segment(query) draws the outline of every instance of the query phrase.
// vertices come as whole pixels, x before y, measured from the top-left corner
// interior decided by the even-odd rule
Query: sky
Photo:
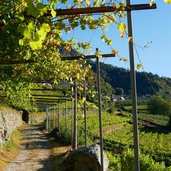
[[[135,65],[139,63],[139,58],[143,64],[143,68],[137,71],[143,71],[150,72],[154,74],[158,74],[160,76],[167,77],[171,78],[171,5],[167,5],[161,0],[156,0],[157,9],[150,10],[132,11],[132,21],[134,42],[136,45],[136,51],[134,48],[134,53]],[[118,53],[120,57],[126,57],[128,60],[127,62],[120,61],[118,57],[114,58],[100,59],[100,61],[110,64],[114,66],[123,67],[129,69],[130,63],[129,65],[129,56],[128,43],[127,38],[120,38],[120,34],[116,28],[116,25],[111,25],[106,33],[113,41],[112,47],[115,49],[118,49],[119,53]],[[99,39],[102,33],[100,30],[93,31],[87,30],[89,29],[83,31],[78,28],[73,32],[72,30],[69,34],[64,34],[63,37],[64,39],[68,39],[73,36],[76,40],[81,41],[91,41],[92,47],[92,52],[93,54],[96,48],[101,49],[101,53],[103,54],[107,53],[111,53],[111,48],[106,45],[106,44]],[[149,3],[150,0],[132,0],[131,3],[132,4],[142,3],[141,4]]]

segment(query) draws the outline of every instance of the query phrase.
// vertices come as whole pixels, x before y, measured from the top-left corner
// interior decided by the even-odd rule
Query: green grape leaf
[[[77,80],[78,79],[80,79],[80,73],[76,73]]]
[[[22,39],[19,40],[19,45],[23,46],[24,44],[24,40]]]
[[[127,30],[127,26],[123,23],[118,23],[117,26],[118,30],[122,33],[123,33]]]
[[[44,23],[40,29],[40,30],[37,31],[35,35],[35,39],[37,40],[44,41],[48,32],[50,31],[50,26],[46,23]]]
[[[42,29],[46,32],[49,32],[51,29],[49,25],[50,24],[45,23],[42,25]]]
[[[163,1],[167,4],[170,4],[171,2],[171,0],[165,0]]]
[[[85,25],[81,25],[81,29],[84,30],[86,29],[86,26]]]
[[[31,22],[28,24],[28,28],[30,31],[34,29],[34,25],[33,22]]]
[[[23,34],[25,39],[30,39],[31,37],[31,33],[29,29],[27,28],[26,27]]]
[[[56,17],[56,11],[52,9],[51,8],[51,13],[52,17]]]
[[[28,51],[25,57],[23,57],[27,60],[30,59],[31,55],[32,54]]]
[[[19,19],[21,21],[25,20],[24,19],[24,15],[22,14],[18,14],[14,16]]]
[[[101,38],[104,42],[106,38],[105,34],[102,34],[101,37]]]
[[[137,64],[137,69],[141,69],[142,68],[142,64]]]
[[[61,3],[66,4],[67,4],[67,0],[61,0]]]
[[[23,34],[24,38],[29,39],[31,39],[32,35],[32,33],[31,35],[33,28],[34,30],[34,26],[33,22],[30,22],[27,27],[24,28]]]
[[[112,52],[115,56],[116,55],[118,54],[118,49],[113,49]]]
[[[45,40],[47,33],[48,32],[46,32],[42,29],[41,29],[38,31],[37,32],[35,37],[41,40],[41,41]]]
[[[98,0],[94,0],[93,4],[94,6],[98,6],[98,5],[100,1]]]
[[[42,48],[42,42],[39,40],[35,40],[37,41],[32,41],[30,42],[30,46],[32,49],[33,50],[37,50]]]
[[[127,58],[123,57],[121,57],[120,60],[121,61],[127,62],[128,61]]]
[[[37,9],[41,15],[44,13],[46,13],[48,8],[47,7],[47,6],[41,3],[38,3],[37,5]]]
[[[26,11],[28,15],[31,15],[35,17],[38,17],[40,13],[39,12],[38,10],[33,3],[29,3],[27,8]]]
[[[17,31],[21,33],[22,34],[23,34],[26,27],[26,25],[22,23],[18,25]]]

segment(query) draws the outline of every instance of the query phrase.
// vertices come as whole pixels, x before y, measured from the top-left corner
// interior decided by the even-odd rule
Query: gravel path
[[[23,131],[23,141],[22,148],[20,153],[12,162],[8,164],[4,171],[53,171],[51,168],[51,148],[52,148],[51,144],[48,140],[47,136],[40,130],[38,126],[30,126],[24,130]]]

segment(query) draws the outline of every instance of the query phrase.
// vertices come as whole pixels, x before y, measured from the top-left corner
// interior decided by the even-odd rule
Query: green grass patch
[[[23,128],[21,126],[21,128],[16,130],[12,132],[10,140],[1,147],[0,148],[0,170],[4,170],[3,169],[12,159],[16,157],[16,156],[19,152],[20,151],[21,137],[21,131],[19,131]]]
[[[58,170],[63,171],[65,170],[65,165],[64,163],[66,159],[68,152],[71,148],[70,146],[64,146],[58,143],[54,143],[56,144],[54,148],[52,149],[53,163],[54,168],[52,169],[55,171],[60,171]]]
[[[161,125],[166,126],[167,126],[169,122],[169,118],[170,117],[161,115],[149,114],[139,113],[139,118],[147,121],[150,122]]]

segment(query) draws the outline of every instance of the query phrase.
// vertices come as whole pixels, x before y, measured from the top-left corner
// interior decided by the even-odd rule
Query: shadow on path
[[[22,141],[22,148],[19,155],[17,156],[15,160],[10,163],[5,169],[4,171],[55,171],[55,170],[53,166],[53,158],[52,153],[53,143],[50,142],[47,135],[41,131],[40,127],[38,126],[29,126],[23,130],[22,133],[23,136]]]

